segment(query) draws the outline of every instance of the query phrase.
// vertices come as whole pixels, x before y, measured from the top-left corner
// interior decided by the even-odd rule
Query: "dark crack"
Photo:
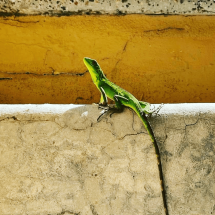
[[[185,116],[184,118],[183,116],[185,127],[186,129],[186,126],[189,126],[197,124],[197,123],[201,118],[199,113],[198,116],[198,117],[195,123],[190,124],[186,124]]]
[[[0,82],[2,80],[12,80],[12,78],[0,78]]]
[[[10,116],[12,117],[7,117],[0,120],[0,122],[3,121],[13,119],[15,121],[20,121],[14,116]]]
[[[116,70],[116,68],[121,60],[122,60],[122,56],[123,54],[126,50],[128,44],[131,39],[131,38],[127,40],[122,50],[123,51],[119,51],[121,52],[116,55],[121,54],[121,56],[119,60],[117,60],[117,61],[112,71],[112,72]]]
[[[198,118],[196,122],[191,124],[185,124],[185,129],[184,129],[186,132],[186,127],[195,125],[199,122],[200,118]]]
[[[39,20],[37,21],[23,21],[16,19],[12,19],[4,18],[3,21],[9,21],[16,22],[24,24],[35,24],[39,22]],[[3,24],[7,24],[9,23],[5,23]],[[17,25],[17,27],[18,27],[18,26]]]
[[[33,23],[34,24],[40,22],[38,21],[24,21],[13,19],[6,19],[8,18],[2,20],[17,22],[20,23],[28,24],[32,24]]]
[[[186,30],[184,28],[180,28],[168,27],[169,28],[158,29],[148,30],[144,31],[144,33],[155,32],[163,32],[173,30],[181,31]]]
[[[54,72],[50,73],[44,73],[40,74],[36,73],[28,72],[15,73],[11,72],[0,72],[0,74],[4,74],[17,75],[27,75],[42,76],[57,76],[61,75],[76,76],[80,76],[80,77],[85,75],[88,71],[86,71],[82,73],[62,72],[61,72],[57,74],[52,73]],[[10,80],[13,78],[0,78],[0,80]]]
[[[146,132],[138,132],[140,133],[131,134],[127,134],[124,136],[118,139],[121,140],[128,136],[135,136],[141,134],[149,134]]]
[[[128,44],[129,40],[128,40],[125,45],[123,49],[123,52],[125,52]]]

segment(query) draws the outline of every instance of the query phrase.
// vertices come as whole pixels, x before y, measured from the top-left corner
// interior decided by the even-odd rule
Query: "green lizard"
[[[101,97],[100,101],[99,106],[107,106],[108,101],[107,97],[115,101],[115,109],[114,107],[115,112],[122,112],[123,110],[123,106],[128,107],[134,110],[143,123],[144,126],[149,134],[155,148],[155,152],[157,157],[158,162],[159,174],[161,182],[161,187],[164,206],[165,211],[166,215],[168,215],[168,211],[166,199],[166,193],[164,187],[164,183],[161,162],[159,148],[155,139],[153,131],[149,123],[145,114],[151,114],[150,108],[150,104],[146,102],[138,101],[132,94],[125,90],[121,88],[107,79],[104,74],[96,60],[95,60],[85,57],[83,60],[90,73],[92,79],[94,83],[101,93]],[[110,107],[106,110],[110,110],[111,108]]]

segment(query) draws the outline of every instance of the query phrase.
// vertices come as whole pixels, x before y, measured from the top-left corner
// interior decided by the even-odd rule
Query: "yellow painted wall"
[[[203,102],[215,102],[215,16],[160,16],[128,15],[126,16],[80,16],[58,17],[33,16],[0,18],[0,103],[87,103],[98,102],[100,96],[98,91],[92,82],[89,73],[84,73],[86,69],[82,60],[86,56],[96,59],[109,79],[132,93],[140,100],[148,101],[152,103]]]

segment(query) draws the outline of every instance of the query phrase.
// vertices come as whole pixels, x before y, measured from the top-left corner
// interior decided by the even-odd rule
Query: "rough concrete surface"
[[[140,120],[131,110],[127,109],[122,114],[114,114],[111,118],[106,114],[99,123],[96,120],[100,113],[96,106],[79,106],[75,108],[62,105],[57,106],[45,105],[0,105],[0,211],[0,215],[19,214],[33,215],[40,214],[106,215],[137,215],[141,214],[156,215],[164,214],[156,159],[151,141]],[[170,215],[215,215],[215,172],[214,168],[215,156],[214,144],[215,140],[215,104],[193,104],[191,105],[164,105],[158,116],[154,116],[151,121],[161,151],[164,174],[167,192],[167,198]],[[58,111],[61,106],[63,111]]]
[[[38,14],[61,15],[84,14],[129,14],[133,13],[144,14],[189,14],[193,15],[198,14],[214,14],[215,10],[214,0],[178,0],[174,1],[170,0],[109,0],[61,0],[57,1],[53,0],[39,0],[41,1],[34,0],[0,0],[0,12],[10,15],[15,14]]]

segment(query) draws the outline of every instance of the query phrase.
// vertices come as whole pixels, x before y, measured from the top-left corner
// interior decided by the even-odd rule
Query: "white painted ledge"
[[[15,113],[24,114],[39,114],[37,113],[44,114],[51,114],[49,113],[56,114],[61,114],[71,109],[79,107],[84,105],[77,105],[71,104],[65,105],[59,104],[41,104],[43,105],[37,104],[39,105],[32,104],[18,105],[20,104],[9,105],[5,104],[1,104],[0,107],[0,114],[17,114]]]
[[[67,111],[71,109],[83,106],[86,106],[83,104],[84,105],[67,104],[69,105],[59,104],[37,104],[39,105],[33,104],[18,105],[14,104],[14,105],[9,104],[9,105],[5,104],[1,104],[0,107],[0,114],[13,114],[17,113],[28,114],[39,114],[37,113],[44,114],[49,113],[58,114],[62,114]],[[162,108],[159,113],[160,114],[170,114],[174,113],[183,114],[183,113],[190,114],[195,114],[201,112],[203,113],[208,112],[214,113],[215,111],[215,103],[183,103],[181,104],[164,104]],[[159,104],[152,104],[152,108],[154,106],[155,108],[159,107]]]

